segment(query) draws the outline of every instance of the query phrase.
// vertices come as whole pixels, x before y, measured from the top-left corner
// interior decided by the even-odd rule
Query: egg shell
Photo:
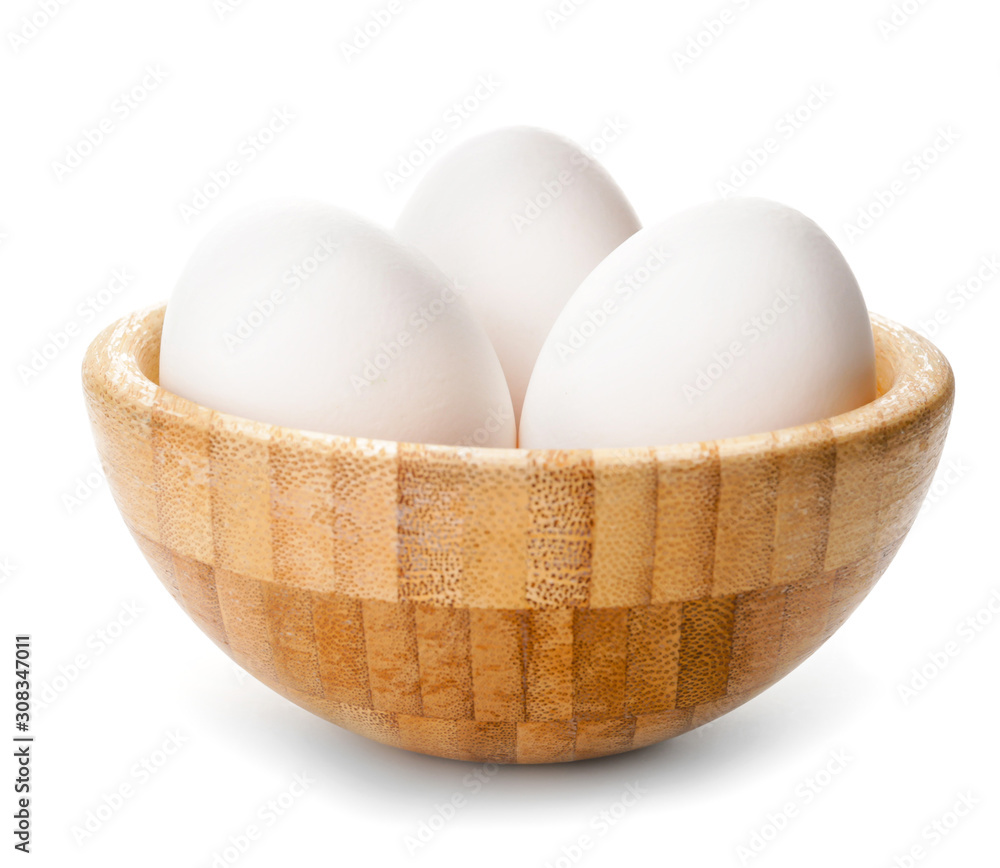
[[[875,354],[869,315],[856,279],[836,245],[813,221],[787,206],[760,199],[735,199],[699,206],[637,234],[607,257],[580,286],[557,319],[535,365],[520,420],[519,445],[529,449],[657,446],[759,433],[819,420],[862,406],[876,397]]]
[[[469,140],[446,155],[421,181],[396,224],[396,235],[423,251],[464,289],[464,295],[486,328],[504,368],[517,416],[537,355],[560,310],[590,271],[608,254],[641,228],[635,212],[608,173],[573,142],[546,131],[525,126],[496,130]]]
[[[452,445],[515,446],[516,432],[510,399],[500,363],[483,329],[447,277],[419,252],[405,247],[385,231],[349,213],[314,202],[288,201],[258,205],[237,214],[214,229],[194,252],[168,303],[163,329],[160,360],[160,384],[169,391],[217,410],[281,426],[348,436]]]

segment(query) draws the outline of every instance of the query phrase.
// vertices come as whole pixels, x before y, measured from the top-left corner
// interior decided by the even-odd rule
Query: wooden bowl
[[[871,404],[835,418],[761,435],[657,448],[560,452],[441,447],[321,435],[248,421],[202,407],[157,387],[163,306],[126,317],[104,331],[87,351],[82,374],[94,436],[115,500],[135,540],[168,591],[203,631],[241,666],[281,694],[323,718],[380,742],[423,753],[480,762],[531,763],[567,761],[623,752],[678,735],[722,715],[760,693],[808,657],[841,625],[885,571],[916,516],[941,455],[953,404],[954,382],[949,363],[933,345],[909,330],[874,316],[880,397]]]

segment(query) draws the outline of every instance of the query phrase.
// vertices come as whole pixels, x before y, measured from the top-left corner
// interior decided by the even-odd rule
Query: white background
[[[1000,595],[996,558],[996,329],[1000,275],[958,311],[948,294],[1000,250],[997,4],[988,0],[926,0],[894,34],[879,32],[892,0],[589,1],[559,22],[545,14],[557,1],[404,0],[389,28],[348,63],[341,45],[383,3],[246,0],[222,15],[211,0],[73,0],[25,43],[12,44],[42,0],[5,0],[0,15],[0,253],[3,455],[0,543],[0,631],[10,665],[15,631],[33,635],[35,694],[53,700],[34,712],[34,853],[22,862],[46,866],[210,866],[252,822],[266,829],[235,865],[546,865],[589,832],[596,843],[574,865],[738,866],[756,831],[773,838],[750,864],[893,866],[916,844],[926,847],[922,865],[995,865],[1000,771],[997,695]],[[588,145],[610,118],[628,128],[601,156],[647,224],[720,194],[717,184],[818,86],[834,95],[746,184],[742,191],[782,200],[814,217],[846,251],[872,309],[911,326],[947,316],[935,337],[956,368],[959,398],[936,494],[887,574],[850,622],[815,656],[763,696],[702,730],[634,754],[562,766],[502,768],[476,793],[465,777],[479,767],[384,748],[310,716],[243,674],[175,607],[133,545],[99,476],[81,395],[78,366],[88,341],[116,317],[166,298],[188,254],[215,221],[245,203],[280,194],[323,198],[390,225],[416,180],[391,192],[384,177],[486,74],[501,85],[458,129],[448,127],[449,145],[499,125],[543,125]],[[296,118],[204,211],[186,223],[179,208],[281,107]],[[676,53],[724,8],[734,13],[720,37],[681,71]],[[405,843],[457,792],[466,803],[412,858]],[[845,230],[897,178],[907,191],[857,239]],[[604,836],[588,825],[636,781],[646,793]],[[898,688],[951,641],[958,653],[908,702]],[[55,167],[104,116],[115,127],[73,172]],[[57,333],[75,324],[79,333],[27,383],[18,371]],[[116,101],[158,64],[167,77],[127,119]],[[927,826],[969,792],[978,805],[935,845]],[[82,843],[73,832],[124,783],[132,795]],[[272,825],[258,813],[305,772],[314,782]],[[106,286],[116,268],[134,276],[106,307],[85,315],[77,307]],[[924,174],[906,163],[933,143],[940,127],[960,137]],[[186,741],[153,775],[138,772],[172,732]],[[775,837],[765,826],[789,802],[798,812]],[[839,775],[814,778],[841,749],[851,758]],[[2,780],[2,816],[13,804],[11,759]],[[111,626],[132,603],[142,612],[123,628]],[[3,699],[2,733],[13,732],[11,699]],[[3,865],[14,844],[3,821]],[[827,784],[808,797],[809,779]]]

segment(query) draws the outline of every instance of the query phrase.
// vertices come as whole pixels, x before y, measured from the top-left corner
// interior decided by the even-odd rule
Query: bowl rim
[[[110,324],[95,337],[84,354],[82,370],[85,391],[89,395],[103,392],[113,397],[113,403],[151,412],[161,393],[170,396],[169,411],[174,418],[190,418],[194,424],[204,425],[206,413],[231,432],[261,442],[270,442],[276,435],[321,449],[349,449],[370,454],[395,453],[402,447],[415,447],[432,456],[492,465],[522,464],[527,455],[545,456],[546,462],[565,467],[588,457],[596,463],[622,463],[625,456],[637,459],[654,453],[658,461],[684,463],[701,458],[714,447],[728,455],[795,450],[830,442],[831,434],[841,442],[901,428],[954,398],[954,373],[946,357],[931,341],[911,329],[871,312],[879,393],[874,401],[837,416],[776,430],[713,440],[638,447],[604,447],[589,449],[534,449],[413,443],[315,432],[256,421],[207,407],[167,391],[143,371],[138,355],[160,336],[166,304],[162,303],[135,310]]]

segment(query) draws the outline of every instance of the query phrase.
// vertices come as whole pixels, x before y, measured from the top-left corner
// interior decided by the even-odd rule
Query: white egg
[[[449,280],[429,260],[358,217],[314,202],[282,202],[262,204],[235,215],[211,232],[193,254],[167,306],[160,354],[160,378],[163,388],[211,408],[271,424],[341,435],[425,443],[513,447],[516,441],[514,417],[502,368],[485,332]]]
[[[700,206],[636,235],[605,259],[577,290],[554,325],[535,366],[521,416],[519,445],[524,448],[581,448],[653,446],[759,433],[824,419],[864,405],[876,397],[875,355],[869,316],[856,279],[833,241],[812,221],[793,209],[763,199],[737,199]]]
[[[637,216],[619,188],[604,169],[574,143],[541,129],[517,127],[497,130],[468,141],[444,157],[421,182],[398,221],[395,232],[404,241],[418,247],[458,283],[493,342],[507,378],[517,416],[537,355],[560,310],[581,282],[603,258],[641,228]]]

